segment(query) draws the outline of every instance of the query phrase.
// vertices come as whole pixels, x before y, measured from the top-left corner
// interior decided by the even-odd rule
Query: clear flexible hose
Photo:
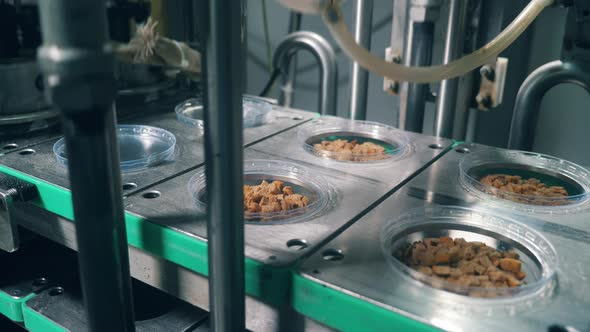
[[[322,14],[325,23],[328,27],[332,35],[345,53],[362,67],[374,73],[394,80],[421,83],[434,82],[461,76],[476,68],[485,64],[496,57],[516,40],[545,8],[553,4],[556,0],[532,0],[513,22],[494,39],[480,49],[448,64],[426,67],[410,67],[389,62],[375,56],[356,43],[353,36],[346,27],[340,7],[340,1],[302,0],[279,0],[286,6],[294,10],[302,10],[306,13]]]

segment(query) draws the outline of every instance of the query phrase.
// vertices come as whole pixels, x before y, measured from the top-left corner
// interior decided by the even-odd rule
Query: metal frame
[[[208,28],[204,35],[207,92],[205,100],[205,157],[208,206],[207,221],[209,276],[209,293],[212,330],[217,331],[240,331],[245,329],[244,241],[243,209],[227,209],[243,205],[242,177],[243,159],[242,105],[243,79],[244,72],[242,48],[243,9],[241,0],[216,0],[208,2],[208,16],[202,15],[201,19],[208,21]]]

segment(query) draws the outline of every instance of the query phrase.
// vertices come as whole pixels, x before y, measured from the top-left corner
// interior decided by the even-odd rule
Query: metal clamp
[[[496,59],[495,63],[485,65],[480,69],[481,81],[479,91],[476,100],[478,109],[483,110],[488,110],[498,106],[502,103],[506,78],[507,77],[508,59],[500,57]]]
[[[19,249],[19,239],[17,225],[13,216],[16,203],[27,201],[34,199],[38,194],[36,187],[33,185],[6,174],[0,173],[0,249],[7,252],[13,252]]]

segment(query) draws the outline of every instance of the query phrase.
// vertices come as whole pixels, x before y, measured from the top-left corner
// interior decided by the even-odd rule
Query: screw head
[[[480,70],[480,74],[488,80],[490,81],[494,81],[495,79],[495,70],[489,65],[484,65],[486,66],[482,66]]]

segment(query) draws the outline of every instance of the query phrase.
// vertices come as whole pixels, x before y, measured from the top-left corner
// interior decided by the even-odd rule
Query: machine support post
[[[448,138],[452,138],[459,83],[459,77],[454,79],[444,80],[441,82],[439,92],[437,97],[435,123],[434,124],[434,136]],[[459,57],[462,51],[464,29],[466,24],[465,19],[467,11],[468,0],[449,0],[449,16],[445,40],[445,46],[443,60],[444,63],[449,63]]]
[[[135,331],[133,312],[128,252],[123,206],[114,102],[116,93],[114,71],[115,58],[109,45],[105,1],[41,0],[39,4],[44,43],[37,54],[46,79],[49,97],[63,115],[63,127],[68,155],[68,166],[76,228],[81,282],[90,331]]]
[[[350,112],[350,118],[356,120],[366,120],[367,109],[367,98],[369,73],[356,62],[353,61],[351,73],[351,89]],[[355,40],[366,49],[370,49],[372,26],[373,4],[373,0],[357,0],[355,10]]]
[[[242,109],[243,77],[244,73],[242,47],[242,0],[208,0],[208,28],[204,36],[207,91],[205,99],[205,144],[207,192],[208,205],[207,220],[209,276],[209,299],[213,331],[227,332],[244,331],[245,327],[244,235],[243,210],[243,150]]]

